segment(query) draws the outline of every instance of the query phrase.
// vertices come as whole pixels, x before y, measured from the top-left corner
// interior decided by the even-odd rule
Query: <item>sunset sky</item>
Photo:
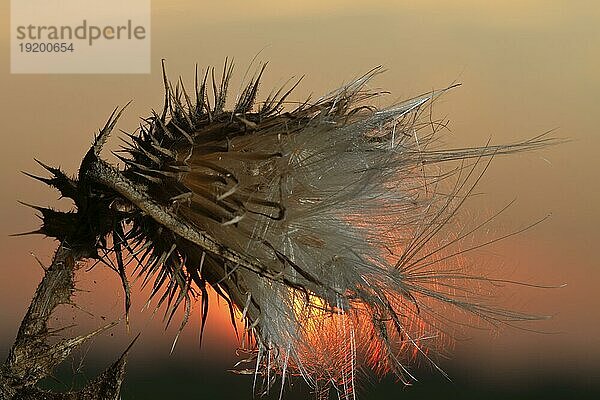
[[[515,231],[550,214],[545,222],[522,234],[485,249],[478,256],[497,276],[546,285],[568,285],[560,289],[506,288],[506,294],[497,300],[510,307],[553,316],[550,320],[526,326],[544,334],[505,328],[495,331],[470,331],[471,339],[458,342],[448,363],[464,372],[467,380],[502,384],[528,381],[533,374],[542,382],[558,376],[582,385],[600,385],[600,258],[597,247],[600,237],[600,170],[598,118],[600,103],[600,4],[596,1],[382,1],[305,0],[301,2],[152,0],[152,73],[147,75],[10,75],[8,29],[0,30],[3,61],[0,65],[2,140],[0,163],[0,318],[0,351],[6,354],[42,272],[31,253],[48,263],[56,243],[38,236],[11,237],[7,235],[35,229],[39,222],[32,211],[16,201],[67,208],[69,203],[57,200],[57,194],[21,174],[21,170],[42,174],[33,157],[74,174],[95,133],[115,107],[134,99],[118,126],[124,130],[135,130],[139,118],[162,106],[161,58],[166,59],[168,73],[191,83],[195,64],[221,66],[226,56],[235,57],[237,72],[232,88],[235,92],[252,57],[269,62],[261,95],[293,76],[306,76],[292,98],[303,101],[311,92],[317,96],[380,64],[388,70],[374,84],[391,92],[389,103],[457,82],[463,83],[434,105],[434,114],[450,119],[450,132],[443,139],[450,146],[502,143],[535,136],[550,130],[571,142],[543,150],[495,160],[477,190],[483,195],[466,205],[468,214],[481,219],[516,198],[515,204],[484,233],[487,239]],[[229,368],[235,357],[236,340],[225,309],[213,302],[203,350],[198,350],[198,317],[191,320],[172,356],[168,356],[175,330],[164,331],[160,313],[152,320],[150,310],[139,312],[146,299],[136,292],[131,335],[121,326],[91,346],[90,356],[108,362],[116,357],[137,332],[143,333],[131,356],[133,366],[150,360],[165,368],[182,360],[204,366],[217,357],[220,369]],[[79,275],[80,286],[92,292],[81,297],[92,317],[66,309],[61,315],[68,323],[72,318],[90,328],[105,322],[99,316],[119,316],[123,302],[117,276],[100,268]],[[0,4],[4,26],[9,24],[8,1]]]

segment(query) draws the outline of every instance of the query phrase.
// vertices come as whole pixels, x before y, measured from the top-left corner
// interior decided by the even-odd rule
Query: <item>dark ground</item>
[[[383,399],[482,399],[486,400],[507,399],[600,399],[600,383],[597,379],[597,374],[592,371],[589,378],[567,378],[563,376],[533,372],[528,379],[520,379],[516,382],[490,383],[491,382],[475,383],[477,379],[452,368],[446,370],[453,380],[449,381],[440,375],[426,371],[417,371],[416,375],[421,379],[412,386],[406,387],[390,378],[386,378],[380,381],[363,379],[358,392],[358,399],[366,400]],[[143,365],[133,363],[129,366],[122,394],[122,400],[187,399],[252,399],[252,376],[237,375],[227,371],[221,364],[211,369],[192,363],[175,367],[169,363],[150,363]],[[292,379],[291,385],[287,381],[284,393],[284,400],[314,399],[314,396],[300,379]],[[67,367],[56,376],[62,383],[56,381],[45,383],[54,388],[68,389],[73,381],[69,369]],[[261,398],[267,400],[278,399],[280,386],[276,384],[269,395]],[[81,373],[75,381],[80,382],[86,378]],[[86,370],[94,369],[88,364]],[[338,398],[332,394],[331,399]]]

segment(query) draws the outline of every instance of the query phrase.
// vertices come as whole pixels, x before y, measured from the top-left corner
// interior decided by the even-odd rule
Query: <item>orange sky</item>
[[[160,58],[166,58],[169,72],[191,81],[194,65],[221,65],[226,55],[237,58],[238,79],[253,56],[270,61],[262,92],[294,75],[307,75],[295,96],[300,100],[310,93],[319,94],[379,64],[389,69],[375,83],[392,92],[390,100],[414,95],[458,81],[464,83],[434,106],[436,114],[450,118],[452,134],[446,139],[449,144],[483,145],[490,137],[497,143],[536,135],[557,128],[556,135],[573,139],[570,143],[536,153],[495,160],[478,191],[488,194],[470,205],[470,214],[483,216],[516,197],[517,203],[493,226],[490,236],[515,230],[550,213],[553,217],[532,230],[483,252],[500,275],[548,284],[568,283],[567,288],[554,290],[519,290],[506,301],[516,307],[554,315],[553,320],[539,324],[540,330],[561,332],[547,335],[502,330],[499,334],[474,333],[474,339],[457,345],[455,357],[488,374],[532,365],[558,369],[566,359],[577,369],[600,363],[600,296],[596,295],[600,277],[599,258],[595,246],[599,239],[600,207],[597,119],[600,89],[600,5],[593,1],[509,1],[492,3],[475,1],[439,2],[372,1],[368,3],[337,0],[327,2],[312,0],[292,4],[262,0],[249,5],[241,0],[202,5],[198,2],[154,0],[152,20],[152,75],[9,75],[8,30],[1,30],[0,103],[3,125],[0,167],[0,250],[4,256],[0,265],[0,345],[3,350],[9,345],[41,272],[30,252],[48,261],[53,244],[38,237],[12,238],[6,235],[32,229],[39,223],[30,210],[18,205],[16,200],[59,206],[55,194],[19,173],[20,169],[39,173],[33,157],[74,172],[92,137],[114,107],[135,99],[118,127],[134,130],[137,118],[162,105]],[[88,302],[94,313],[117,311],[121,303],[116,277],[98,272],[99,279],[94,285],[86,275],[81,282],[101,294]],[[150,323],[148,313],[138,316],[138,327],[148,333],[138,352],[167,356],[173,334],[164,335],[159,320]],[[207,348],[223,342],[231,355],[234,338],[223,314],[214,314],[207,335]],[[177,348],[193,358],[197,332],[193,320]],[[7,27],[9,6],[4,1],[0,7]]]

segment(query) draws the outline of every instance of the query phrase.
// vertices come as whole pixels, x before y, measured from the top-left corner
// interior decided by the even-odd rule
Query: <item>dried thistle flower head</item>
[[[355,373],[365,366],[381,372],[394,372],[404,383],[412,380],[406,363],[416,354],[430,359],[429,352],[441,342],[452,308],[488,321],[514,321],[531,317],[488,306],[462,284],[485,279],[465,274],[456,261],[465,250],[459,243],[468,233],[453,229],[454,217],[481,175],[476,168],[480,161],[496,155],[540,148],[553,140],[542,136],[516,144],[454,149],[442,149],[435,143],[442,123],[431,120],[427,104],[445,91],[433,92],[379,110],[370,104],[383,93],[367,89],[369,81],[382,70],[378,68],[314,101],[309,100],[290,109],[286,100],[297,84],[279,89],[258,104],[256,99],[264,65],[239,95],[231,111],[224,108],[234,64],[226,62],[219,81],[213,68],[196,77],[195,93],[189,95],[180,81],[174,88],[165,76],[165,99],[163,111],[150,115],[135,133],[130,134],[119,156],[125,166],[121,170],[101,159],[100,152],[123,110],[114,112],[83,159],[77,179],[68,178],[62,171],[44,165],[53,177],[40,179],[73,200],[77,210],[67,213],[41,208],[44,224],[38,232],[55,237],[87,257],[100,258],[99,249],[114,255],[129,305],[128,265],[153,283],[152,297],[158,296],[158,306],[165,303],[168,322],[179,307],[185,308],[184,326],[195,298],[202,302],[202,330],[208,309],[207,289],[213,288],[245,322],[245,344],[252,350],[255,376],[261,378],[268,389],[277,375],[300,374],[323,397],[331,386],[343,397],[353,397]],[[443,190],[452,179],[456,183]]]

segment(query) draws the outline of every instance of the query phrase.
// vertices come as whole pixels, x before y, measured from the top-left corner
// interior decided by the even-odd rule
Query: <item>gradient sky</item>
[[[598,251],[600,213],[598,108],[600,103],[600,4],[596,1],[475,1],[328,1],[306,0],[301,2],[152,0],[152,75],[9,75],[8,28],[1,29],[0,108],[3,122],[0,170],[0,270],[0,349],[7,350],[42,272],[31,253],[48,262],[55,244],[40,237],[12,238],[7,235],[33,229],[39,224],[31,210],[17,204],[17,199],[36,204],[68,207],[54,194],[18,171],[41,172],[33,157],[74,173],[93,136],[115,106],[134,100],[118,127],[132,131],[139,117],[162,105],[160,59],[165,57],[172,79],[181,74],[186,82],[191,82],[194,64],[220,66],[226,56],[236,57],[238,80],[253,57],[270,61],[262,92],[294,75],[306,75],[294,98],[303,99],[310,93],[320,94],[379,64],[388,69],[375,83],[392,92],[389,101],[411,96],[458,81],[464,83],[435,104],[435,114],[449,118],[452,133],[444,139],[451,145],[483,145],[489,138],[496,143],[531,137],[556,128],[555,136],[572,139],[569,143],[530,154],[495,160],[478,189],[486,195],[469,205],[473,216],[484,216],[516,198],[516,204],[491,226],[488,237],[514,231],[551,213],[551,217],[536,228],[488,249],[483,254],[499,276],[550,285],[566,283],[567,288],[547,290],[509,289],[506,305],[553,316],[552,320],[536,324],[534,329],[555,333],[543,334],[503,329],[498,332],[472,332],[473,339],[458,343],[452,357],[482,379],[526,379],[522,372],[536,370],[598,380],[600,368],[600,269]],[[223,311],[213,312],[204,350],[197,351],[197,319],[191,321],[175,352],[200,363],[214,353],[233,357],[235,339]],[[95,317],[76,317],[90,327],[101,323],[100,315],[118,314],[122,301],[116,276],[98,270],[80,276],[81,285],[94,293],[83,301]],[[159,317],[152,321],[147,312],[135,314],[133,331],[144,330],[144,338],[135,351],[136,356],[167,361],[173,332],[164,333]],[[0,5],[4,26],[9,26],[7,0]],[[138,310],[145,303],[140,295],[133,303]],[[118,328],[121,344],[131,339]],[[99,346],[112,343],[110,337],[97,340]]]

